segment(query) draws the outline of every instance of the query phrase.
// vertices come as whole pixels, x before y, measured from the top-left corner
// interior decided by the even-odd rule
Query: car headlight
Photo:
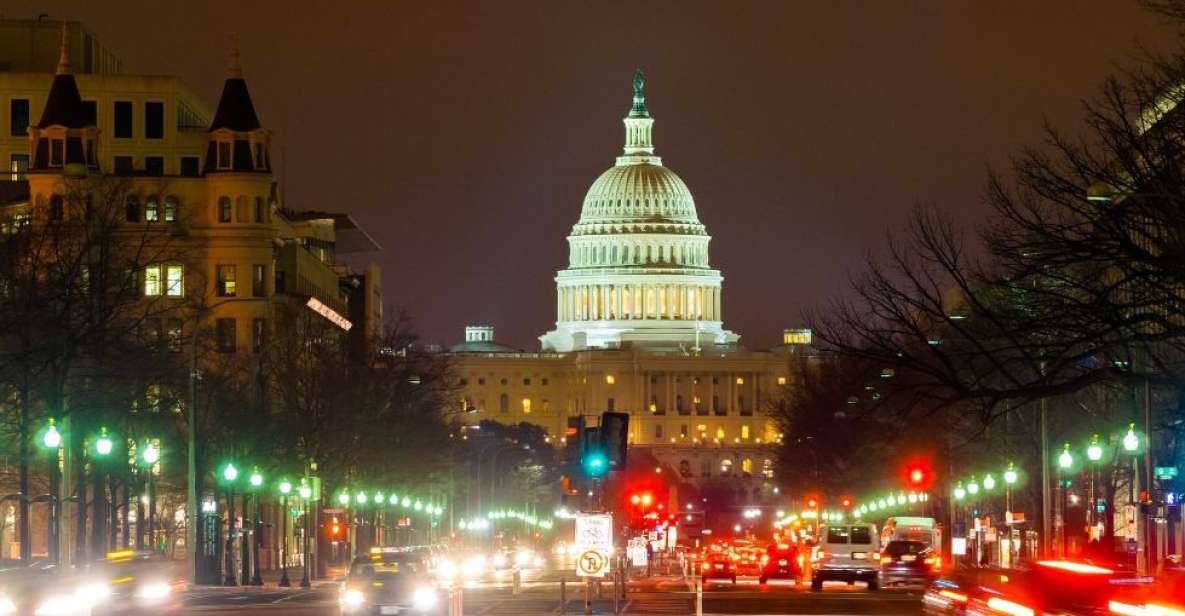
[[[167,583],[161,582],[155,582],[143,585],[136,593],[136,597],[142,600],[154,602],[163,600],[168,597],[171,591],[171,587]]]
[[[525,566],[530,562],[531,558],[531,553],[528,551],[522,550],[524,551],[518,551],[515,555],[515,566]]]
[[[451,579],[457,575],[456,566],[450,559],[442,559],[438,564],[436,568],[436,573],[439,578],[447,579]]]
[[[340,601],[343,606],[347,608],[356,608],[362,605],[365,601],[365,597],[364,593],[357,589],[347,589],[342,593]]]
[[[0,616],[7,616],[16,613],[16,607],[13,601],[5,597],[0,597]]]
[[[429,588],[419,588],[414,591],[413,596],[413,608],[424,613],[434,608],[438,600],[435,591]]]
[[[485,559],[480,556],[475,556],[465,560],[463,567],[463,574],[469,577],[475,577],[481,575],[485,568]]]
[[[542,568],[544,564],[544,559],[540,557],[536,557],[532,560],[532,564],[534,568]]]
[[[492,561],[495,567],[503,567],[507,565],[508,561],[507,557],[503,554],[499,553],[499,554],[494,555]]]
[[[80,603],[88,607],[96,605],[106,600],[111,595],[111,589],[106,584],[98,583],[90,583],[83,585],[76,590],[75,595]]]
[[[89,612],[89,606],[80,605],[78,601],[75,597],[53,597],[45,601],[39,605],[35,612],[35,616],[69,616]]]

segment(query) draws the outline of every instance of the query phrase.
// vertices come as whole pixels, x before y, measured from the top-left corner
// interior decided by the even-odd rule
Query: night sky
[[[1062,128],[1077,130],[1082,98],[1093,94],[1104,76],[1134,59],[1138,43],[1161,49],[1175,42],[1175,33],[1130,0],[1083,2],[582,2],[227,2],[6,0],[2,16],[79,19],[124,60],[127,73],[177,73],[214,106],[224,74],[228,34],[240,34],[243,67],[262,122],[277,134],[273,157],[285,164],[289,207],[349,212],[379,243],[387,303],[408,309],[427,342],[456,342],[465,324],[494,324],[501,342],[533,350],[555,320],[554,273],[567,263],[566,235],[578,218],[585,189],[620,153],[634,67],[644,68],[657,152],[688,184],[711,236],[711,264],[724,273],[724,323],[754,349],[776,344],[782,328],[801,324],[800,310],[844,291],[847,277],[918,202],[939,204],[969,223],[982,217],[985,170],[1039,137],[1043,115]]]

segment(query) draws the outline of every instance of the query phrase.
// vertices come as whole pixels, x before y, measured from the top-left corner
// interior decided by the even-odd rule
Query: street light
[[[350,501],[350,495],[344,491],[338,494],[338,500],[339,504],[343,506],[347,506]]]
[[[48,452],[50,460],[48,493],[50,510],[47,519],[47,538],[49,561],[56,566],[59,562],[60,537],[60,475],[59,460],[62,437],[56,426],[53,418],[49,418],[48,423],[41,440],[43,448]]]
[[[1100,438],[1098,434],[1094,434],[1087,449],[1087,456],[1090,461],[1097,462],[1101,460],[1103,456],[1103,449],[1100,443]]]
[[[246,521],[246,516],[253,511],[253,521],[251,526],[250,541],[247,532],[242,533],[241,548],[243,556],[242,576],[244,585],[250,584],[254,586],[263,586],[259,562],[259,539],[261,532],[261,508],[259,500],[259,488],[264,484],[264,478],[258,467],[254,467],[248,479],[250,487],[250,492],[253,508],[249,506],[245,495],[244,502],[244,525]],[[248,581],[248,571],[252,573]],[[254,545],[254,553],[252,556],[252,545]],[[253,561],[254,567],[250,566]]]
[[[302,483],[299,489],[299,494],[302,501],[302,505],[304,522],[304,528],[302,534],[302,565],[303,573],[300,585],[303,588],[311,588],[311,583],[309,577],[309,562],[308,545],[309,523],[308,507],[312,494],[312,490],[310,486],[302,480]]]
[[[976,495],[979,491],[979,485],[973,476],[971,480],[967,486],[967,492],[972,496]]]
[[[1018,480],[1018,474],[1014,467],[1014,464],[1010,462],[1008,467],[1003,474],[1004,482],[1009,486],[1014,485]]]
[[[1070,444],[1065,442],[1063,451],[1059,455],[1057,461],[1059,468],[1069,470],[1073,464],[1073,456],[1070,450]]]
[[[983,479],[983,487],[986,491],[990,491],[994,489],[996,485],[996,481],[991,474],[987,474]]]
[[[148,506],[147,515],[147,534],[150,551],[155,551],[155,506],[156,502],[155,487],[155,467],[160,458],[160,451],[150,439],[145,445],[141,453],[141,459],[147,473]]]
[[[1135,424],[1134,422],[1129,425],[1129,429],[1124,437],[1122,441],[1123,446],[1126,452],[1134,454],[1137,453],[1140,445],[1140,440],[1134,429]]]
[[[282,516],[281,555],[282,575],[278,585],[281,587],[290,587],[290,582],[287,569],[288,555],[288,541],[287,522],[289,514],[287,499],[292,489],[292,484],[286,479],[282,479],[278,487],[282,501]]]
[[[225,550],[226,554],[224,565],[225,569],[223,583],[227,586],[237,586],[234,569],[233,548],[236,529],[235,497],[233,487],[238,477],[238,470],[232,462],[227,462],[223,467],[220,474],[226,487],[227,492],[228,510],[227,536]],[[244,501],[244,510],[246,504]]]
[[[960,482],[954,490],[954,497],[957,501],[961,501],[967,496],[967,492],[962,483]]]
[[[101,427],[100,434],[95,443],[95,452],[100,456],[107,456],[111,454],[113,449],[113,442],[107,432],[107,427]]]

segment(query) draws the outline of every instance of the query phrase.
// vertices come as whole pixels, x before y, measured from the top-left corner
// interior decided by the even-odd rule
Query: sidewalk
[[[282,575],[281,570],[261,571],[262,586],[244,585],[227,586],[223,585],[190,585],[188,590],[216,590],[239,591],[266,590],[273,591],[279,588],[284,589],[278,585]],[[331,587],[335,587],[339,584],[338,580],[346,574],[346,568],[342,566],[330,566],[324,578],[310,580],[312,589]],[[298,590],[304,590],[300,586],[303,574],[302,567],[288,567],[288,577],[291,586],[285,589]],[[241,573],[235,577],[239,579]]]

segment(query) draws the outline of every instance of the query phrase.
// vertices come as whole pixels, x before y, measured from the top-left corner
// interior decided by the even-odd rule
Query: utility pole
[[[1051,524],[1050,523],[1050,493],[1049,470],[1050,465],[1048,435],[1048,407],[1046,397],[1041,397],[1040,402],[1041,473],[1042,491],[1042,521],[1041,552],[1043,556],[1048,557],[1049,553]]]

